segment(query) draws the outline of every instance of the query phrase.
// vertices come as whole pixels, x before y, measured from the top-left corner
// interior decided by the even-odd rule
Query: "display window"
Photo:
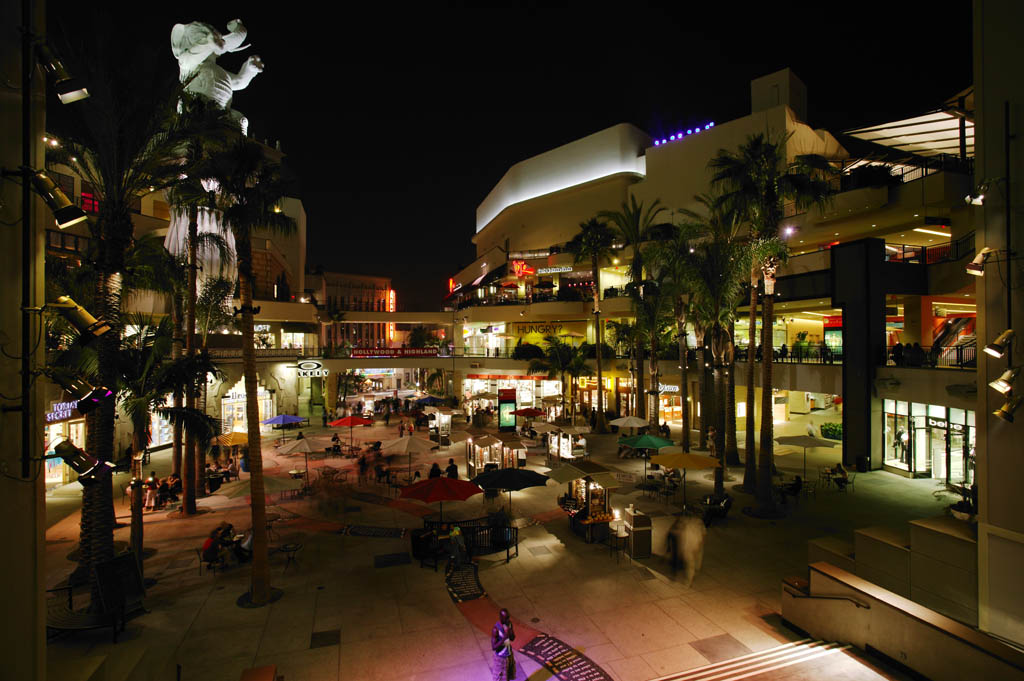
[[[240,380],[222,399],[222,423],[226,432],[247,432],[246,410],[247,406],[244,378]],[[258,386],[258,396],[259,418],[261,422],[275,415],[273,396],[262,386]],[[268,433],[272,432],[272,426],[261,424],[260,429],[261,433]]]
[[[973,483],[975,446],[975,415],[974,411],[942,406],[885,399],[883,403],[883,466],[911,477],[924,477],[942,480],[948,483],[969,486]]]
[[[49,423],[44,426],[45,455],[49,457],[55,453],[55,447],[64,440],[68,440],[73,444],[84,449],[86,428],[84,418],[61,422]],[[61,458],[47,458],[44,463],[44,481],[46,485],[56,485],[65,484],[73,480],[74,474]]]

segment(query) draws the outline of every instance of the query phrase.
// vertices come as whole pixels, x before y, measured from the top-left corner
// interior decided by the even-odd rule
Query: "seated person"
[[[159,482],[157,490],[157,507],[162,507],[170,500],[170,487],[167,477]]]
[[[300,440],[304,439],[304,435],[302,431],[299,431],[297,437],[296,435],[296,440]]]
[[[233,542],[233,551],[235,556],[239,563],[247,562],[252,559],[253,547],[253,532],[250,528],[241,539]]]
[[[849,475],[848,473],[841,463],[837,463],[835,467],[833,468],[832,477],[838,488],[843,490],[849,481]]]
[[[172,501],[178,501],[178,496],[176,496],[182,492],[182,483],[181,479],[178,475],[172,474],[167,479],[169,490],[169,496]]]
[[[787,496],[797,497],[802,489],[803,482],[801,476],[797,475],[793,481],[787,484],[782,485],[779,489],[780,493],[780,501],[784,507],[787,503]]]
[[[227,550],[221,540],[221,535],[222,527],[218,526],[212,530],[207,538],[204,542],[201,549],[202,560],[208,564],[217,564],[224,567],[227,564],[228,554]]]

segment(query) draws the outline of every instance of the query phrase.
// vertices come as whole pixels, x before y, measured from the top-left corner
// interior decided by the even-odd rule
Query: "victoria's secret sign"
[[[79,415],[77,408],[77,402],[72,401],[68,402],[52,402],[50,406],[50,410],[46,413],[44,418],[47,423],[54,423],[69,420]]]

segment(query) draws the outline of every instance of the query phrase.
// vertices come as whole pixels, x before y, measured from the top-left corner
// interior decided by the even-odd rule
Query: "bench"
[[[72,598],[72,586],[49,589],[47,593],[67,592],[67,601],[62,597],[48,598],[47,603],[47,627],[48,639],[53,638],[63,632],[92,630],[111,627],[113,640],[116,645],[118,630],[118,619],[114,613],[101,613],[77,612],[73,609]]]
[[[134,552],[129,551],[95,565],[94,570],[102,610],[98,612],[80,612],[73,610],[72,587],[60,587],[47,592],[52,593],[67,591],[67,600],[52,597],[47,604],[47,630],[55,636],[62,632],[88,630],[112,627],[113,643],[117,642],[118,627],[123,632],[128,615],[139,611],[146,612],[141,600],[145,597],[145,590]]]

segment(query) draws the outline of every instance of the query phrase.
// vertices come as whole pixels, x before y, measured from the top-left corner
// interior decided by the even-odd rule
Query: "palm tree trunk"
[[[773,461],[773,427],[774,399],[772,389],[773,347],[773,296],[765,295],[762,302],[762,391],[760,445],[758,461],[757,496],[758,509],[763,514],[774,513],[774,503],[771,492]]]
[[[657,335],[652,327],[650,334],[650,351],[651,355],[649,360],[650,382],[651,386],[650,391],[650,399],[649,422],[652,428],[652,432],[657,432],[659,427],[660,402],[659,393],[659,367],[657,341]]]
[[[247,239],[237,244],[240,293],[242,312],[242,351],[244,383],[246,390],[246,408],[248,439],[248,466],[250,474],[252,526],[253,530],[253,556],[250,599],[254,605],[265,605],[270,597],[270,582],[264,482],[263,477],[257,377],[255,361],[252,277],[252,259],[251,244]]]
[[[749,493],[753,493],[756,489],[757,467],[755,436],[755,413],[754,409],[755,393],[754,381],[755,377],[756,332],[757,290],[757,279],[751,276],[750,304],[746,376],[745,452],[745,467],[743,485],[743,489]]]
[[[597,385],[596,422],[595,433],[608,433],[607,429],[604,404],[604,394],[602,360],[603,333],[600,312],[600,304],[599,267],[596,255],[592,260],[592,275],[594,279],[594,313],[596,348],[595,352]]]
[[[143,517],[143,493],[141,460],[136,461],[135,454],[144,450],[146,445],[146,438],[145,433],[146,423],[134,425],[131,469],[133,480],[131,487],[131,498],[130,547],[135,556],[140,576],[144,574],[143,569],[143,532],[144,528]]]
[[[707,435],[708,427],[714,424],[713,413],[713,406],[714,392],[712,372],[710,368],[711,352],[706,342],[702,342],[700,364],[700,393],[699,397],[700,413],[699,449],[707,449]]]
[[[96,481],[84,481],[80,526],[79,565],[73,577],[91,583],[91,609],[98,610],[102,605],[95,577],[94,565],[114,557],[113,535],[115,520],[111,480],[108,476]],[[107,400],[87,415],[86,451],[102,461],[114,461],[115,409],[114,400]],[[97,318],[114,321],[119,319],[122,282],[119,272],[100,272],[97,276]],[[120,327],[115,324],[115,329],[101,336],[97,342],[98,367],[101,385],[116,386],[116,364],[120,340]]]
[[[195,357],[196,352],[195,339],[197,326],[198,256],[198,206],[192,205],[189,210],[188,243],[188,288],[186,304],[186,354],[190,359]],[[186,431],[186,448],[195,468],[194,493],[196,499],[205,496],[205,453],[200,451],[194,434]],[[195,409],[197,387],[194,381],[186,385],[186,408]]]
[[[713,415],[710,424],[715,428],[714,445],[715,452],[721,465],[714,470],[714,494],[716,498],[721,498],[724,494],[724,484],[726,460],[725,451],[725,375],[724,377],[725,367],[717,364],[712,371],[713,393],[712,400]]]
[[[182,356],[183,348],[183,306],[181,297],[177,290],[172,296],[172,315],[173,337],[171,352],[171,361],[177,360]],[[183,431],[180,419],[175,419],[173,426],[172,453],[172,474],[181,477],[182,463],[182,439]],[[183,405],[183,391],[176,389],[173,394],[173,407],[180,412]]]
[[[679,363],[681,375],[680,382],[680,391],[682,426],[681,443],[682,450],[688,453],[690,449],[690,424],[689,401],[689,389],[687,377],[688,370],[687,343],[685,328],[685,319],[681,315],[677,319],[677,331],[679,355]]]
[[[725,390],[725,449],[724,453],[726,462],[730,465],[739,465],[737,434],[735,388],[735,368],[734,353],[730,351],[727,357],[727,374]],[[730,339],[734,337],[735,327],[731,322],[729,330]]]
[[[642,344],[638,338],[634,344],[635,368],[636,381],[634,386],[636,399],[636,416],[642,419],[646,418],[645,386],[644,375]]]

